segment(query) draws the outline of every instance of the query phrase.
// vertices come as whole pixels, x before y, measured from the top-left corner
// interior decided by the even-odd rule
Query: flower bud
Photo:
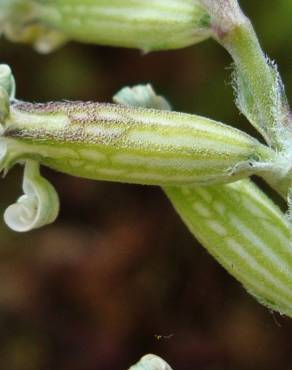
[[[286,221],[291,221],[291,189],[288,196],[288,217],[283,215],[279,209],[249,180],[241,180],[231,184],[203,187],[167,187],[163,188],[189,229],[208,251],[233,275],[263,304],[275,310],[292,316],[291,280],[292,276],[291,225]],[[151,86],[138,85],[132,88],[124,88],[114,98],[124,104],[147,106],[148,107],[160,105],[162,109],[170,109],[165,99],[154,92]]]
[[[232,127],[195,115],[151,109],[145,109],[109,104],[71,102],[38,104],[15,102],[10,105],[10,114],[6,122],[2,139],[5,143],[2,149],[2,168],[6,170],[19,160],[31,158],[54,169],[76,176],[94,179],[157,185],[202,184],[229,182],[253,173],[258,162],[271,161],[275,153],[250,136]]]
[[[145,51],[180,48],[196,43],[210,37],[209,17],[198,0],[149,0],[145,1],[139,0],[88,0],[81,2],[69,0],[53,0],[42,2],[36,2],[28,0],[5,0],[0,6],[0,13],[2,10],[2,28],[8,39],[31,42],[41,51],[50,51],[66,38],[83,42],[93,43],[116,46],[139,48]]]
[[[183,187],[163,188],[181,217],[194,235],[202,244],[224,267],[232,275],[261,303],[274,310],[292,317],[292,253],[291,242],[292,238],[291,227],[287,219],[273,202],[250,181],[246,179],[230,184],[206,187]]]

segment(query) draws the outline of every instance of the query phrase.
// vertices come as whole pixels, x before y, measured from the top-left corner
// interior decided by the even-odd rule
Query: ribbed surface
[[[232,184],[207,187],[192,187],[166,188],[165,190],[176,209],[191,231],[207,250],[262,303],[273,309],[292,316],[292,247],[290,226],[281,212],[259,189],[248,180],[242,180]]]
[[[79,40],[103,44],[132,47],[136,47],[147,50],[183,47],[201,40],[209,36],[209,30],[207,29],[208,17],[196,0],[146,0],[87,0],[83,1],[69,0],[51,0],[41,2],[40,12],[42,21],[65,32],[69,37]]]
[[[86,103],[55,103],[43,104],[17,103],[11,108],[11,116],[5,134],[6,138],[17,139],[22,151],[40,156],[43,163],[58,170],[75,175],[89,178],[149,184],[168,185],[212,182],[233,181],[238,176],[244,176],[253,172],[248,163],[258,160],[267,160],[270,153],[268,149],[244,133],[230,127],[202,117],[180,113],[127,107],[108,104]],[[232,177],[232,169],[235,169]]]

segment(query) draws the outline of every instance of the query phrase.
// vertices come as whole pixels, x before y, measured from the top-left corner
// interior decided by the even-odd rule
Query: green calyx
[[[4,140],[11,149],[7,154],[5,166],[9,167],[22,158],[34,159],[56,170],[76,176],[100,180],[105,180],[156,185],[205,184],[230,182],[254,173],[275,160],[275,153],[245,133],[218,122],[199,116],[161,110],[130,107],[110,104],[70,102],[62,103],[34,104],[21,102],[11,104],[9,118],[5,121]]]
[[[146,2],[139,0],[113,0],[109,2],[105,0],[86,0],[82,2],[71,0],[54,0],[48,1],[16,0],[11,2],[0,3],[0,9],[4,15],[2,31],[10,40],[32,43],[40,52],[48,52],[59,46],[66,40],[73,40],[91,43],[138,48],[146,51],[181,48],[202,41],[210,36],[210,18],[203,8],[198,0],[171,0],[167,2],[160,0],[150,0]]]
[[[14,97],[15,87],[14,79],[9,67],[2,65],[0,69],[0,89],[3,93],[1,104],[2,128],[0,162],[0,168],[6,174],[11,167],[17,163],[35,162],[71,175],[92,179],[167,186],[196,184],[201,185],[228,183],[274,167],[278,156],[270,149],[243,132],[218,122],[198,116],[169,111],[170,106],[164,98],[156,95],[150,86],[138,86],[132,89],[124,88],[113,99],[120,104],[83,103],[74,102],[35,104],[17,101]],[[24,209],[18,205],[16,209]],[[40,225],[36,222],[31,225]]]

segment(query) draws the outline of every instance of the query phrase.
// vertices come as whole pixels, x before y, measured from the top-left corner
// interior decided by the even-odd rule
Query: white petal
[[[24,195],[18,198],[17,202],[7,208],[4,214],[4,219],[7,225],[13,230],[19,232],[24,232],[44,226],[54,221],[58,215],[59,205],[58,195],[52,185],[44,178],[40,175],[38,163],[33,161],[27,161],[25,165],[23,184]]]
[[[168,363],[161,358],[155,355],[151,354],[146,354],[148,355],[143,356],[138,363],[132,366],[129,370],[172,370]]]

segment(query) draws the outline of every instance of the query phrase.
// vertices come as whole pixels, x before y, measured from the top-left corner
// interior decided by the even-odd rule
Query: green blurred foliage
[[[144,353],[153,352],[165,358],[176,370],[249,370],[290,370],[292,361],[292,321],[267,311],[243,290],[206,252],[190,235],[159,188],[97,182],[74,178],[42,169],[58,190],[61,198],[61,215],[54,225],[23,235],[10,232],[1,221],[0,266],[0,370],[84,370],[125,369]],[[142,55],[140,51],[84,45],[72,43],[47,56],[39,55],[27,46],[12,44],[1,40],[1,61],[10,64],[16,76],[18,98],[30,101],[42,101],[68,99],[110,101],[112,95],[123,86],[151,82],[158,92],[168,97],[176,110],[201,114],[230,124],[256,135],[243,116],[239,115],[233,102],[230,74],[231,60],[225,51],[211,40],[186,49]],[[289,98],[292,94],[292,52],[291,33],[292,4],[290,0],[266,1],[245,0],[241,3],[252,20],[267,54],[277,61],[287,89]],[[18,166],[1,183],[1,212],[19,196],[22,172]]]

